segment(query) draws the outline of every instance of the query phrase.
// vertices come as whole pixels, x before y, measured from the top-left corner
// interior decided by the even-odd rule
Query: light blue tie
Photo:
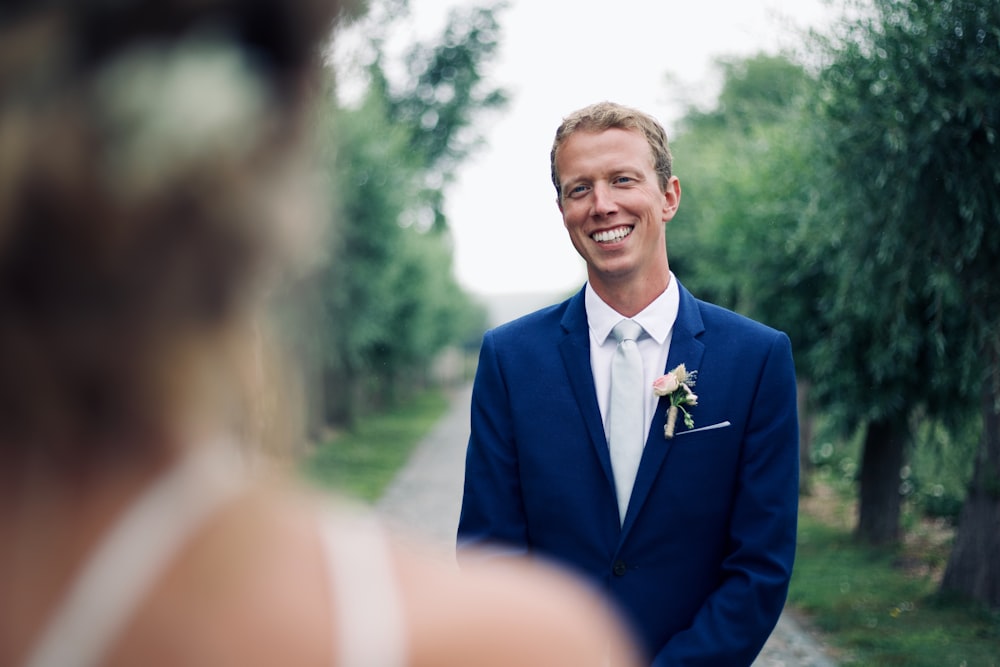
[[[623,524],[645,441],[643,382],[643,364],[636,342],[643,332],[642,326],[628,318],[618,323],[611,331],[618,343],[612,363],[611,380],[611,397],[609,413],[609,447],[621,523]]]

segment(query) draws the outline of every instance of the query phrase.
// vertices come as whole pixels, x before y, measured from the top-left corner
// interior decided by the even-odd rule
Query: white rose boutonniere
[[[671,371],[657,379],[653,384],[654,394],[660,397],[668,397],[670,402],[667,413],[667,419],[664,429],[664,437],[670,439],[674,436],[674,432],[678,411],[683,412],[685,425],[690,429],[694,426],[693,418],[685,406],[697,406],[697,396],[691,389],[695,384],[697,371],[687,371],[684,364],[681,364]]]

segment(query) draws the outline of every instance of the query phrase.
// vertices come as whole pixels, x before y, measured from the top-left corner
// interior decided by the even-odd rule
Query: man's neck
[[[632,317],[642,311],[665,291],[671,278],[669,268],[662,277],[658,275],[649,279],[624,281],[620,283],[590,279],[590,283],[597,295],[617,312],[626,317]]]

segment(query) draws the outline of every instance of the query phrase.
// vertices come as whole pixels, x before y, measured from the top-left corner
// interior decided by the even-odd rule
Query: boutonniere
[[[697,396],[691,389],[695,384],[697,371],[687,371],[684,364],[681,364],[674,369],[656,380],[653,384],[654,394],[660,397],[668,397],[670,403],[667,413],[667,419],[664,429],[664,437],[670,439],[674,436],[674,432],[678,411],[683,412],[685,425],[690,429],[694,426],[693,418],[685,406],[697,406]]]

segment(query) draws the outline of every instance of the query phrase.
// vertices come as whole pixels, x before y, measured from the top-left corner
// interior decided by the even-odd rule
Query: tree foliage
[[[348,426],[366,409],[395,402],[426,380],[433,359],[446,345],[463,344],[482,333],[486,312],[456,284],[452,270],[452,248],[443,211],[444,192],[452,171],[475,145],[467,131],[479,112],[501,103],[504,95],[483,85],[483,70],[495,50],[499,32],[491,9],[469,9],[453,14],[438,43],[414,45],[409,51],[408,66],[421,68],[414,81],[394,86],[386,72],[387,59],[377,35],[372,42],[374,54],[365,91],[356,105],[344,105],[332,98],[321,120],[325,156],[324,165],[332,193],[334,221],[327,264],[315,287],[322,325],[319,381],[324,398],[321,422]]]
[[[818,265],[801,261],[811,247],[803,217],[816,207],[818,194],[812,174],[814,169],[810,138],[814,132],[805,108],[815,82],[802,67],[783,56],[760,54],[744,60],[721,60],[724,82],[716,106],[709,110],[689,110],[673,143],[677,154],[676,169],[683,185],[683,206],[670,228],[671,266],[698,295],[747,314],[789,333],[800,360],[819,337],[815,310],[822,279]]]
[[[855,18],[845,21],[828,42],[830,62],[823,72],[822,116],[827,129],[824,156],[832,167],[829,193],[838,250],[829,263],[841,278],[826,305],[833,325],[824,358],[828,394],[845,397],[873,419],[901,419],[919,405],[938,417],[960,416],[981,405],[984,425],[981,448],[960,535],[952,561],[965,559],[956,569],[975,574],[952,587],[1000,605],[1000,572],[985,549],[997,550],[997,527],[1000,515],[1000,433],[990,428],[1000,407],[1000,222],[1000,160],[997,132],[1000,121],[1000,3],[969,0],[876,0],[854,4]],[[974,535],[970,549],[961,548],[967,534]]]
[[[988,113],[981,109],[984,94],[953,95],[972,88],[945,71],[928,83],[919,72],[936,58],[958,66],[960,57],[943,55],[972,20],[965,16],[962,29],[912,3],[885,19],[870,5],[857,3],[856,16],[825,42],[827,58],[816,82],[798,65],[780,57],[759,56],[742,61],[722,61],[724,83],[715,108],[688,112],[675,143],[686,204],[671,227],[671,265],[696,292],[788,331],[793,340],[801,382],[816,389],[814,399],[845,436],[863,427],[867,445],[862,460],[859,535],[872,542],[893,541],[899,534],[900,478],[914,418],[959,427],[976,408],[983,347],[975,332],[990,331],[971,320],[990,321],[993,315],[971,312],[961,274],[982,275],[996,259],[982,260],[992,208],[998,190],[983,162],[993,149]],[[908,26],[925,37],[934,21],[949,25],[944,46],[918,40],[892,45],[882,43],[887,26]],[[982,58],[990,32],[982,27],[973,31],[971,80],[982,82],[995,65]],[[971,125],[966,135],[956,131],[956,121]],[[977,184],[954,196],[968,179]],[[971,227],[967,215],[978,209]]]
[[[900,534],[901,472],[916,441],[922,448],[920,461],[935,457],[926,434],[947,429],[948,452],[965,456],[970,448],[956,441],[982,435],[956,546],[943,585],[998,604],[1000,597],[995,555],[1000,551],[1000,247],[1000,161],[997,138],[1000,79],[1000,3],[965,0],[854,0],[831,34],[815,37],[821,50],[815,75],[779,55],[720,62],[724,83],[714,108],[689,111],[674,142],[677,172],[684,186],[683,206],[670,227],[671,267],[695,292],[787,331],[793,340],[800,382],[813,389],[813,402],[844,437],[860,435],[865,444],[860,469],[858,537],[874,542],[893,542]],[[981,416],[982,428],[970,428],[970,422]]]
[[[816,305],[826,280],[821,263],[803,261],[813,245],[806,219],[817,206],[818,194],[812,145],[816,132],[807,106],[816,82],[802,66],[784,56],[759,54],[746,59],[719,61],[724,83],[715,106],[709,110],[690,109],[675,141],[677,168],[684,190],[682,207],[670,230],[671,267],[699,296],[727,306],[787,332],[795,349],[799,378],[801,473],[802,489],[808,489],[814,419],[811,409],[808,352],[823,335]]]
[[[968,269],[979,275],[991,274],[983,263],[992,261],[981,250],[988,234],[996,245],[998,229],[987,230],[997,208],[996,174],[985,174],[987,151],[996,155],[994,139],[986,140],[997,120],[983,117],[985,90],[975,91],[975,80],[997,66],[995,52],[990,65],[983,29],[969,41],[966,57],[958,54],[962,19],[950,13],[973,12],[963,20],[985,19],[986,4],[974,2],[906,2],[877,0],[867,12],[831,44],[835,59],[824,71],[822,111],[828,131],[825,154],[831,166],[830,203],[841,231],[836,238],[844,264],[836,269],[843,274],[830,309],[852,320],[839,328],[848,331],[870,330],[868,339],[841,343],[827,357],[840,359],[847,348],[864,348],[869,377],[888,388],[886,400],[873,402],[894,412],[923,392],[925,399],[939,405],[938,397],[968,398],[977,385],[965,350],[976,347],[976,341],[961,340],[975,329],[968,320],[996,321],[996,313],[968,311],[983,300],[969,302],[957,278]],[[844,391],[851,380],[838,383],[837,391]],[[933,378],[942,378],[947,384],[934,385]],[[966,67],[967,82],[958,74]]]
[[[472,131],[473,120],[487,110],[502,108],[508,100],[503,90],[487,85],[484,68],[496,54],[500,32],[497,13],[506,6],[500,2],[490,6],[455,7],[451,10],[443,35],[434,44],[418,43],[408,48],[405,57],[407,75],[398,83],[391,82],[386,71],[385,54],[378,49],[369,70],[371,92],[384,100],[386,117],[395,126],[403,128],[407,135],[410,150],[421,158],[427,177],[423,197],[431,207],[434,228],[440,231],[446,226],[443,204],[443,190],[452,181],[454,169],[479,143],[477,135]]]

